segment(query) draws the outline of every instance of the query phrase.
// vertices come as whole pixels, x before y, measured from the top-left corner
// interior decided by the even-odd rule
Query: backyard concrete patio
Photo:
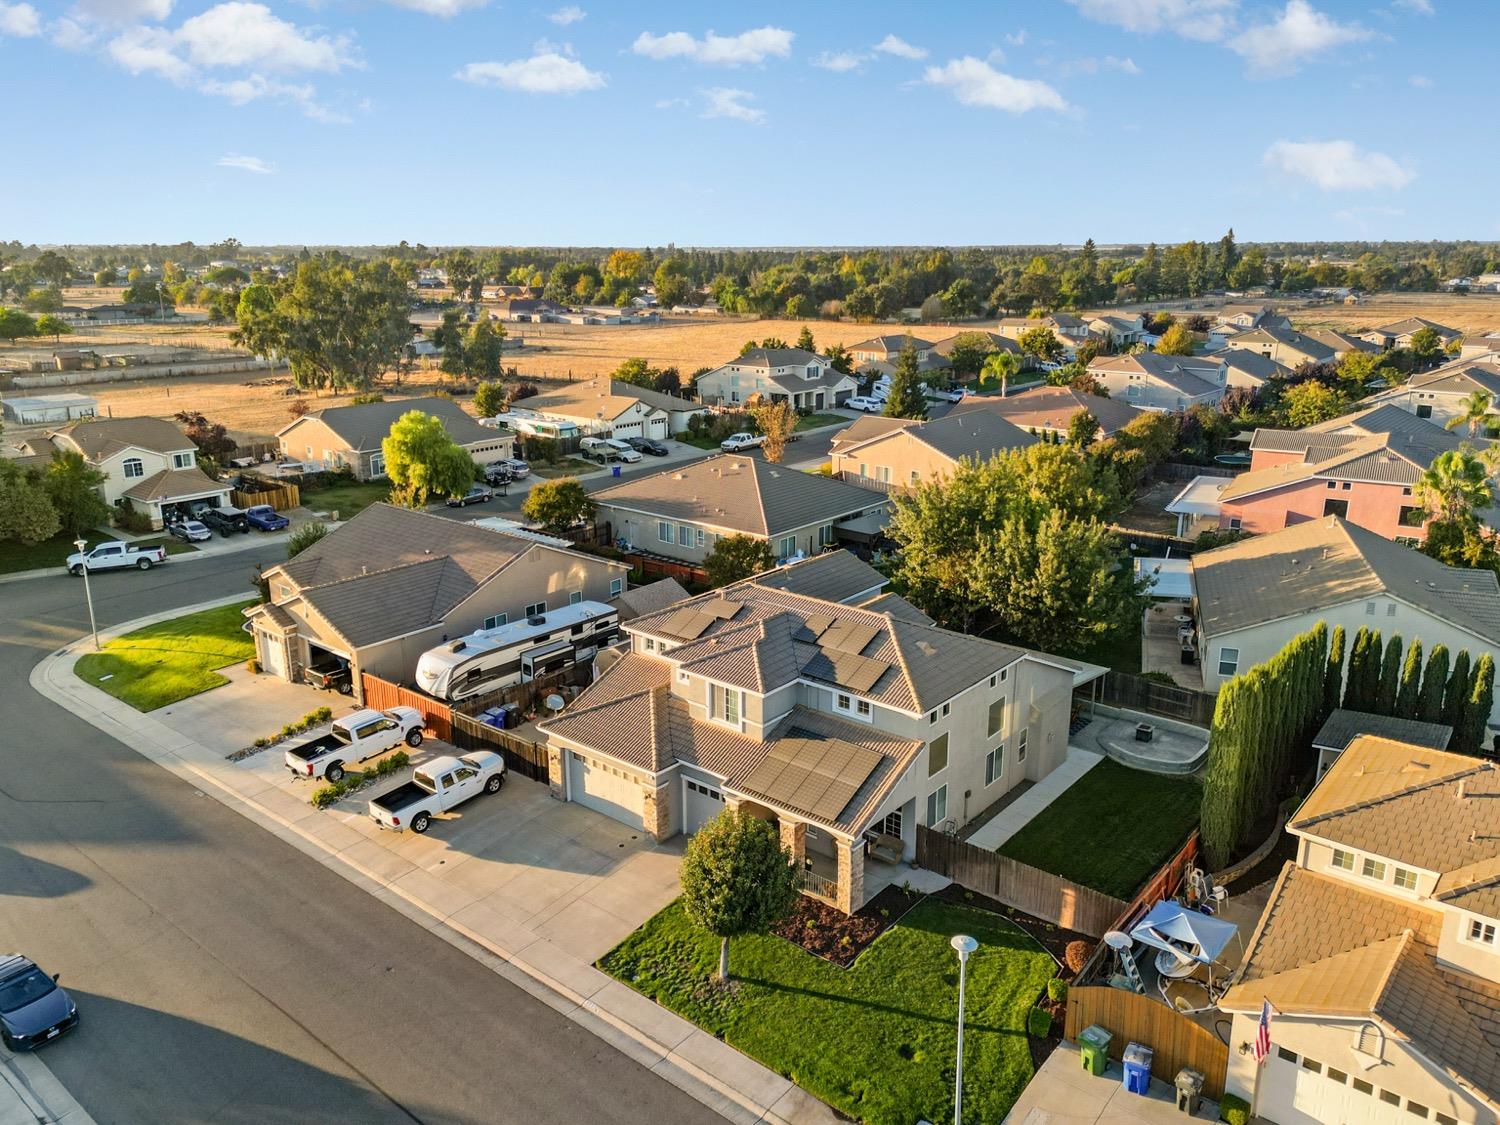
[[[1179,633],[1184,624],[1176,619],[1191,614],[1191,604],[1178,601],[1165,601],[1152,605],[1146,614],[1142,637],[1141,669],[1143,674],[1154,672],[1164,673],[1180,686],[1201,692],[1204,688],[1201,666],[1197,661],[1190,665],[1183,664],[1181,658],[1183,644]]]

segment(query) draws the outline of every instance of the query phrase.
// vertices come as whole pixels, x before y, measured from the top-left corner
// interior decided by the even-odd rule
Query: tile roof
[[[450,399],[436,397],[400,398],[380,402],[329,408],[309,413],[305,418],[319,419],[347,443],[351,450],[377,450],[394,423],[407,412],[417,410],[438,417],[451,438],[460,445],[494,441],[500,436],[496,431],[480,426],[475,419]],[[278,432],[283,435],[303,419],[299,419]]]
[[[993,350],[1017,354],[1022,353],[1019,345],[1015,340],[994,332],[974,330],[967,330],[936,341],[931,345],[933,352],[946,357],[951,356],[955,344],[962,336],[977,335],[986,339]]]
[[[1398,336],[1416,332],[1426,328],[1432,328],[1442,339],[1453,339],[1462,335],[1459,331],[1421,317],[1412,316],[1367,330],[1365,334],[1379,334],[1385,336]]]
[[[847,351],[870,351],[899,352],[905,345],[909,338],[917,350],[932,348],[932,342],[906,334],[887,334],[873,337],[849,346]]]
[[[616,390],[614,380],[605,383],[596,380],[572,384],[567,387],[523,400],[524,410],[568,415],[593,420],[600,416],[610,422],[643,401],[640,397]]]
[[[1360,599],[1389,594],[1492,643],[1500,643],[1500,585],[1492,571],[1448,567],[1412,549],[1335,517],[1309,521],[1192,556],[1192,570],[1204,633],[1215,636],[1275,620],[1319,612]]]
[[[893,592],[887,592],[860,604],[860,607],[874,612],[888,614],[897,619],[928,626],[936,626],[935,621],[900,595]]]
[[[1025,430],[1035,429],[1065,430],[1074,415],[1088,409],[1098,419],[1104,436],[1113,434],[1146,412],[1117,399],[1084,393],[1070,387],[1040,386],[1004,397],[982,396],[967,398],[953,407],[948,417],[976,411],[992,412]]]
[[[833,520],[863,511],[889,506],[886,496],[817,474],[799,471],[751,457],[722,454],[681,468],[671,468],[593,493],[600,506],[626,508],[660,518],[685,521],[768,538],[796,528]]]
[[[1221,388],[1216,381],[1217,374],[1223,367],[1223,361],[1217,357],[1192,357],[1163,355],[1153,352],[1141,352],[1118,356],[1099,356],[1088,364],[1089,372],[1106,374],[1120,372],[1144,374],[1186,395],[1195,397],[1209,394]]]
[[[991,410],[967,410],[949,413],[935,420],[881,419],[897,424],[892,426],[869,425],[861,429],[882,431],[860,441],[860,435],[845,436],[868,419],[874,423],[874,416],[859,419],[844,431],[835,452],[846,455],[891,439],[898,433],[906,435],[954,463],[963,458],[984,461],[1003,453],[1037,444],[1038,438]]]
[[[98,461],[130,447],[135,447],[162,454],[193,449],[193,443],[171,422],[155,417],[134,417],[130,418],[97,418],[81,420],[51,432],[68,436],[89,460]]]
[[[1341,708],[1334,709],[1312,740],[1312,746],[1342,751],[1356,738],[1362,735],[1371,735],[1408,744],[1441,750],[1447,748],[1453,733],[1452,727],[1399,716],[1388,716]]]
[[[124,495],[132,499],[150,502],[157,501],[169,501],[176,498],[195,497],[215,493],[227,493],[231,490],[227,484],[213,480],[195,466],[188,469],[160,471],[144,479],[125,491]]]
[[[629,620],[635,617],[658,612],[692,597],[675,579],[668,577],[649,584],[624,591],[615,601],[621,613],[622,620]]]
[[[1303,330],[1304,335],[1319,342],[1330,348],[1338,355],[1350,351],[1361,351],[1371,353],[1378,353],[1378,346],[1359,337],[1327,328],[1308,328]]]
[[[734,359],[728,361],[728,365],[738,365],[770,368],[786,366],[806,365],[813,362],[817,362],[827,366],[828,360],[807,349],[793,348],[753,348]]]
[[[1493,363],[1470,358],[1443,365],[1430,371],[1412,375],[1405,385],[1406,389],[1419,389],[1430,392],[1466,394],[1476,392],[1486,393],[1500,398],[1500,368]]]
[[[754,582],[760,586],[840,603],[848,603],[851,599],[883,587],[887,582],[885,576],[850,551],[837,548],[754,576]]]
[[[1232,373],[1237,372],[1263,382],[1273,378],[1283,378],[1291,374],[1291,369],[1269,357],[1247,349],[1227,348],[1217,354],[1217,358],[1222,358]]]
[[[314,608],[350,645],[358,647],[442,624],[448,612],[478,587],[450,557],[440,556],[418,562],[410,562],[320,586],[302,588],[300,597]]]
[[[1272,343],[1295,350],[1304,356],[1306,361],[1318,363],[1327,362],[1334,358],[1335,350],[1327,344],[1293,329],[1261,326],[1235,336],[1227,343],[1230,349],[1240,349]]]

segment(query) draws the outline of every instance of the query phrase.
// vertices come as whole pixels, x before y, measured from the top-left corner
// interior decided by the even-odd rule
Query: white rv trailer
[[[599,648],[614,643],[618,636],[618,612],[605,603],[584,601],[513,623],[478,631],[445,643],[423,653],[417,664],[416,680],[421,689],[438,698],[451,701],[529,681],[591,659]]]

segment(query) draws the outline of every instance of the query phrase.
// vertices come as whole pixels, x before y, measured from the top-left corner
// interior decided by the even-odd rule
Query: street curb
[[[72,666],[87,646],[87,637],[52,652],[34,665],[29,677],[31,688],[46,698],[129,746],[143,757],[206,792],[224,806],[245,817],[352,882],[393,907],[402,903],[434,923],[426,927],[460,950],[473,956],[466,944],[478,947],[524,976],[511,982],[524,987],[528,980],[545,992],[526,989],[571,1021],[609,1042],[597,1026],[600,1022],[644,1051],[654,1062],[638,1057],[617,1043],[613,1045],[723,1117],[749,1124],[780,1125],[788,1119],[774,1112],[775,1105],[800,1089],[794,1084],[770,1105],[762,1105],[675,1052],[678,1044],[667,1044],[593,1002],[594,992],[583,994],[523,959],[520,951],[509,951],[425,903],[342,853],[329,851],[324,842],[248,796],[239,793],[175,751],[162,751],[159,757],[146,752],[116,726],[100,721],[111,708],[133,709],[74,676]],[[169,619],[246,600],[246,595],[233,595],[139,618],[100,632],[101,641]],[[91,693],[103,699],[101,706],[83,710],[77,706]],[[72,684],[52,680],[53,671],[72,679]]]
[[[168,562],[160,565],[173,566],[178,564],[211,559],[218,559],[228,555],[243,553],[262,544],[259,538],[247,539],[244,544],[225,549],[209,552],[196,549],[191,554],[185,553],[168,556]],[[66,569],[60,571],[55,566],[18,572],[0,576],[0,585],[39,578],[67,576]],[[330,529],[341,525],[329,524]]]

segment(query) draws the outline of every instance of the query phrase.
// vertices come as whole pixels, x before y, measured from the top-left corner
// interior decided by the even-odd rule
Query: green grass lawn
[[[388,500],[391,487],[389,481],[350,481],[303,492],[302,506],[323,512],[337,511],[341,521],[350,519],[372,503]]]
[[[1107,759],[1096,765],[999,849],[1002,854],[1127,901],[1175,851],[1198,823],[1201,788],[1195,779],[1147,774]]]
[[[544,479],[554,479],[601,471],[605,467],[593,462],[578,458],[564,457],[555,466],[544,462],[530,462],[531,474]]]
[[[248,659],[255,654],[252,639],[240,628],[244,620],[241,611],[248,601],[191,614],[136,630],[106,643],[102,652],[84,654],[74,667],[77,677],[141,711],[150,711],[229,682],[216,670]]]
[[[0,541],[0,574],[12,573],[51,567],[63,568],[67,557],[76,552],[73,536],[60,535],[36,544],[28,545],[13,541]],[[138,541],[137,546],[144,547],[164,546],[169,555],[196,552],[197,547],[169,536]],[[94,531],[84,536],[92,548],[109,538]]]
[[[829,413],[813,413],[808,415],[800,417],[795,427],[795,432],[799,432],[833,425],[848,424],[851,420],[843,415],[837,415]]]
[[[948,941],[954,933],[969,933],[981,943],[969,966],[966,1003],[965,1114],[970,1121],[999,1122],[1034,1073],[1025,1032],[1026,1014],[1057,967],[1050,956],[1027,935],[995,913],[928,899],[880,936],[849,969],[841,969],[776,936],[734,938],[731,949],[732,993],[712,983],[719,941],[688,922],[679,902],[668,906],[598,962],[601,968],[852,1116],[874,1125],[908,1125],[922,1118],[937,1122],[951,1120],[958,964]]]

